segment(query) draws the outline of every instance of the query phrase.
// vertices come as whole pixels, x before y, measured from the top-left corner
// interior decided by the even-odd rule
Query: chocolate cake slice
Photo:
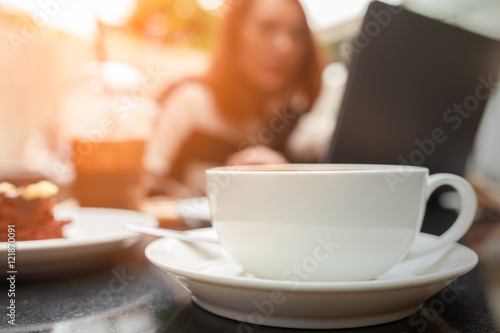
[[[8,226],[15,226],[15,240],[20,241],[63,238],[63,227],[70,221],[60,221],[55,219],[53,212],[55,201],[54,197],[58,191],[58,187],[53,183],[46,181],[41,182],[18,188],[8,183],[0,183],[0,241],[5,242],[8,238]]]

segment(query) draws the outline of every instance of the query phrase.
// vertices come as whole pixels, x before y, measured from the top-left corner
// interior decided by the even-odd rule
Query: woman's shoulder
[[[209,105],[213,103],[213,93],[210,87],[205,83],[199,80],[191,79],[188,79],[180,81],[174,83],[164,90],[158,99],[161,105],[167,104],[171,101],[181,102],[193,105]]]

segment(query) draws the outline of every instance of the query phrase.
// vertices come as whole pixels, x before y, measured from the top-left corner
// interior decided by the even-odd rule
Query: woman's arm
[[[268,147],[263,145],[259,145],[246,148],[233,154],[229,156],[224,165],[232,166],[237,165],[245,165],[268,164],[283,164],[288,162],[283,154]]]
[[[171,93],[171,94],[163,104],[160,109],[152,136],[149,142],[145,159],[145,168],[149,173],[159,177],[164,176],[169,172],[172,163],[178,153],[180,148],[194,128],[194,123],[192,117],[192,103],[189,98],[189,91],[188,87],[180,87]]]

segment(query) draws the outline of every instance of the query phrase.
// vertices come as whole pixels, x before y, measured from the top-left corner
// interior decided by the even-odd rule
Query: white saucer
[[[478,260],[476,253],[464,246],[457,244],[436,253],[401,263],[376,280],[352,282],[298,282],[260,279],[247,273],[229,258],[219,244],[191,244],[164,238],[152,242],[146,249],[146,256],[152,263],[167,273],[177,282],[191,292],[193,301],[203,308],[218,315],[239,321],[253,324],[292,328],[345,328],[375,325],[397,320],[409,316],[420,308],[425,300],[438,292],[456,278],[474,268]],[[436,237],[428,234],[418,234],[414,247],[420,247],[425,243],[435,242]],[[192,231],[200,235],[216,237],[212,228]]]
[[[177,201],[177,206],[178,214],[189,224],[196,225],[196,221],[201,222],[205,224],[205,226],[210,226],[211,222],[211,214],[210,209],[209,202],[207,197],[196,197],[194,198],[185,199]]]
[[[94,267],[104,260],[106,255],[117,250],[124,249],[137,242],[142,237],[135,233],[123,230],[123,226],[128,223],[154,227],[159,224],[154,217],[134,211],[100,208],[79,208],[75,210],[54,210],[57,219],[71,219],[70,223],[64,227],[63,233],[66,238],[28,241],[16,241],[16,271],[24,276],[54,275],[58,273]],[[7,242],[0,242],[0,256],[6,256],[7,250]],[[5,263],[0,264],[4,273],[7,271],[5,259]]]

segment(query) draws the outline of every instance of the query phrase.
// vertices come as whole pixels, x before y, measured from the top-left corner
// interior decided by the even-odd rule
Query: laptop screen
[[[340,112],[337,126],[326,162],[331,163],[370,163],[416,165],[428,167],[432,173],[447,172],[462,175],[486,102],[497,81],[497,74],[500,67],[500,46],[499,42],[391,5],[375,1],[370,4],[359,35],[353,42],[349,76]]]

